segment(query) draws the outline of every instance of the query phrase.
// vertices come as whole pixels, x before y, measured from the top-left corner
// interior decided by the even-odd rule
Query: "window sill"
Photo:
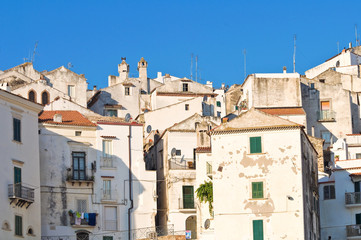
[[[248,200],[268,200],[270,198],[251,198]]]
[[[267,153],[262,153],[264,152],[260,153],[247,153],[247,155],[265,155]]]
[[[18,235],[14,235],[14,237],[20,238],[24,238],[24,236],[20,235],[22,236]]]
[[[14,142],[14,143],[22,145],[23,143],[21,141],[13,140],[11,141]]]

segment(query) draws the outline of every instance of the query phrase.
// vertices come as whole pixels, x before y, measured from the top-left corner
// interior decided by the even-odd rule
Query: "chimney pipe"
[[[60,114],[55,114],[53,117],[53,121],[59,123],[63,122],[62,121],[62,115]]]
[[[97,86],[95,84],[93,87],[93,91],[96,91],[97,90]]]
[[[352,42],[349,42],[349,48],[352,48]]]
[[[287,67],[285,65],[283,68],[283,72],[284,74],[287,73]]]

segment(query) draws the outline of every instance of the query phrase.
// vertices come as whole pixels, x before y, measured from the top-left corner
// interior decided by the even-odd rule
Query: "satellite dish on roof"
[[[206,219],[204,223],[204,228],[207,229],[210,227],[210,220],[208,219]]]
[[[151,125],[148,125],[146,131],[147,129],[147,133],[149,133],[153,130],[152,129]]]
[[[171,155],[172,157],[176,155],[176,148],[172,148],[171,153]]]
[[[128,112],[125,116],[125,121],[128,122],[130,121],[131,116]]]

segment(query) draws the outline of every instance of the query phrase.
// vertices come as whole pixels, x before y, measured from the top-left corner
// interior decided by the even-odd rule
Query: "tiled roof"
[[[348,175],[350,176],[361,176],[361,172],[357,173],[354,173]]]
[[[157,92],[157,96],[172,96],[189,97],[194,97],[207,96],[211,97],[214,96],[214,97],[218,95],[219,94],[211,93],[200,93],[184,92]]]
[[[199,153],[207,153],[211,152],[211,147],[198,147],[197,149],[196,147],[196,152]]]
[[[64,111],[44,111],[40,113],[39,117],[39,121],[40,123],[44,123],[61,125],[65,125],[86,126],[97,126],[97,125],[93,123],[77,111],[70,111],[66,110]],[[55,114],[59,114],[63,117],[61,122],[54,122],[54,118],[53,120]]]
[[[291,107],[289,108],[256,108],[259,110],[272,115],[305,115],[305,113],[302,107]]]

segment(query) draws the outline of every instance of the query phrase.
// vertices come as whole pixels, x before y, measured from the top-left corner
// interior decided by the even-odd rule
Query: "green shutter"
[[[219,101],[217,101],[217,107],[221,107],[221,102]]]
[[[13,118],[13,140],[20,142],[21,142],[21,131],[20,133],[21,127],[21,121],[19,119]]]
[[[261,141],[261,137],[250,137],[250,153],[262,153]]]
[[[194,191],[193,186],[183,186],[183,208],[186,209],[193,209],[194,207]]]
[[[22,218],[21,216],[17,216],[16,214],[15,219],[15,235],[22,236]]]
[[[103,236],[103,240],[113,240],[113,237],[111,236]]]
[[[263,198],[263,182],[252,182],[252,198]]]
[[[15,167],[14,168],[14,184],[21,183],[21,168]]]
[[[253,220],[253,240],[261,240],[265,239],[263,237],[263,220]]]
[[[361,213],[355,215],[356,217],[356,224],[361,224]]]

